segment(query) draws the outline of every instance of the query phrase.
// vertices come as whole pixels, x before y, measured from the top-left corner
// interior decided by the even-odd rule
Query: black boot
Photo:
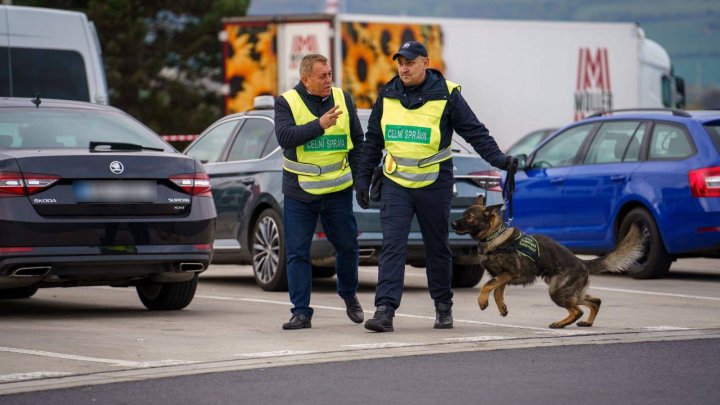
[[[349,319],[355,323],[361,323],[364,319],[364,315],[362,307],[358,301],[357,296],[350,297],[352,298],[342,299],[345,303],[346,307],[346,312]]]
[[[448,329],[453,328],[453,323],[452,312],[451,308],[452,304],[444,303],[438,303],[436,306],[436,318],[434,328],[439,329]]]
[[[282,328],[285,330],[293,330],[307,328],[311,328],[311,318],[306,315],[301,313],[297,313],[292,316],[289,322],[283,324]]]
[[[377,307],[376,311],[373,316],[374,317],[365,322],[364,326],[366,329],[378,332],[390,332],[394,331],[393,325],[394,309],[386,305],[382,305]]]

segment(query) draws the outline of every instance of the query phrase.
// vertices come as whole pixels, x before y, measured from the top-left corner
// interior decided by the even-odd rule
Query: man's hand
[[[506,159],[506,171],[512,171],[510,170],[516,171],[519,163],[517,158],[512,156],[508,155]]]
[[[336,124],[338,116],[342,114],[342,110],[339,110],[339,106],[335,105],[331,109],[321,116],[319,120],[320,125],[324,130]]]
[[[360,207],[364,209],[369,209],[370,205],[369,190],[357,190],[356,193],[356,199]]]

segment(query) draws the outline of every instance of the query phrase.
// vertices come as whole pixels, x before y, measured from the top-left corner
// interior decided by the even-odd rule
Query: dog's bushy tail
[[[626,271],[644,254],[644,238],[639,228],[635,225],[633,225],[626,236],[620,242],[615,250],[589,262],[589,269],[591,274],[605,273],[606,272],[621,273]]]

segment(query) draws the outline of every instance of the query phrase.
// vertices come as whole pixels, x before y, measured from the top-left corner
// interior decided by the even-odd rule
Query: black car
[[[58,287],[104,285],[121,287],[135,286],[142,303],[149,309],[182,309],[190,303],[195,293],[198,274],[207,268],[211,260],[216,214],[208,177],[201,163],[178,152],[148,128],[116,108],[88,103],[53,100],[0,98],[0,298],[26,298],[34,294],[39,287]]]
[[[287,289],[287,279],[283,241],[282,150],[278,145],[274,130],[273,98],[261,101],[255,110],[230,115],[219,120],[206,129],[197,140],[186,149],[185,153],[203,162],[210,177],[218,216],[215,238],[215,263],[229,263],[252,264],[257,285],[266,290],[275,291]],[[456,182],[450,221],[460,218],[465,208],[475,203],[477,195],[483,195],[489,205],[502,203],[499,172],[482,159],[462,138],[455,136],[452,143]],[[460,236],[451,231],[450,244],[453,254],[453,285],[458,288],[477,285],[484,272],[476,252],[476,243],[467,235]],[[359,234],[360,264],[376,264],[382,243],[382,237],[378,203],[372,202],[369,210],[363,210],[353,201]],[[334,266],[335,252],[319,224],[311,248],[313,275],[317,277],[332,277],[335,273]],[[414,219],[408,241],[407,264],[425,267],[425,251],[417,220]],[[360,109],[357,114],[364,129],[367,125],[370,111]]]

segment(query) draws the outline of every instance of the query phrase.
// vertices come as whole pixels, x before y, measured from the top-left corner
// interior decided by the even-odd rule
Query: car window
[[[194,143],[189,148],[185,153],[190,156],[204,163],[210,163],[217,162],[220,158],[224,147],[233,131],[238,123],[237,119],[220,124],[213,128],[202,136]]]
[[[271,121],[261,118],[246,118],[236,137],[228,155],[228,161],[259,159],[269,139],[273,133],[274,127]]]
[[[0,148],[11,149],[23,149],[54,148],[59,149],[88,148],[91,141],[104,142],[120,142],[165,149],[170,148],[156,134],[126,114],[114,110],[110,111],[78,108],[31,107],[6,109],[0,110]]]
[[[585,139],[593,129],[594,124],[586,124],[571,128],[557,135],[537,150],[534,156],[531,167],[533,168],[567,166],[571,165]]]
[[[711,139],[717,151],[720,152],[720,123],[716,122],[712,122],[714,123],[705,124],[704,127]]]
[[[649,159],[680,159],[688,157],[693,154],[693,148],[688,137],[682,129],[678,126],[660,123],[656,123],[653,129],[650,144]]]
[[[273,132],[269,138],[264,150],[263,149],[262,156],[263,158],[271,153],[276,149],[279,147],[279,146],[276,135],[273,130]]]
[[[506,154],[515,156],[521,154],[529,154],[534,148],[545,136],[548,132],[548,130],[539,130],[526,135],[522,138],[514,145],[510,148],[508,150]]]
[[[647,123],[642,123],[636,130],[629,142],[626,148],[625,153],[623,158],[623,162],[635,162],[640,160],[641,146],[645,137],[647,127]]]
[[[637,129],[642,124],[637,121],[620,121],[618,122],[607,122],[602,125],[595,136],[589,148],[584,161],[585,164],[612,163],[622,162],[626,150]]]

